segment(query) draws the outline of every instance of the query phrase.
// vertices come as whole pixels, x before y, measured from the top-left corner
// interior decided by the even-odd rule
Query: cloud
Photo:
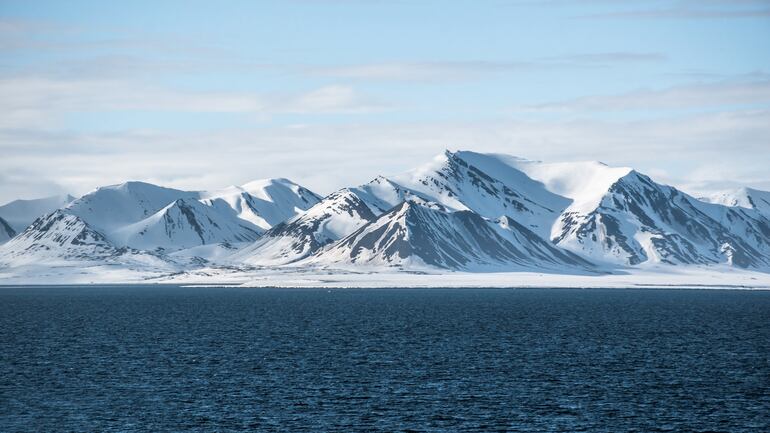
[[[590,69],[627,66],[642,63],[659,63],[669,60],[664,53],[627,51],[578,53],[530,59],[454,59],[426,61],[403,61],[395,60],[344,65],[258,62],[210,41],[176,34],[137,32],[130,29],[112,28],[81,28],[34,21],[0,20],[0,53],[5,52],[5,61],[0,61],[0,74],[8,78],[31,75],[63,80],[132,80],[158,81],[158,76],[177,77],[181,74],[208,74],[215,73],[238,74],[268,73],[290,78],[313,79],[320,77],[345,80],[396,81],[450,81],[478,79],[494,75],[544,70]],[[36,60],[31,62],[17,53],[36,52]]]
[[[330,85],[300,95],[290,100],[281,110],[292,113],[308,114],[341,113],[349,114],[354,113],[365,113],[384,110],[386,105],[371,98],[366,98],[361,95],[350,86],[334,85]]]
[[[549,69],[565,69],[607,67],[633,63],[652,62],[663,62],[668,59],[664,54],[641,52],[601,52],[597,53],[588,53],[542,58],[529,61],[445,61],[423,62],[395,62],[373,63],[343,66],[307,67],[303,71],[308,74],[340,78],[370,80],[416,81],[447,80],[461,80],[477,78],[483,75]]]
[[[581,18],[616,19],[726,19],[759,18],[770,17],[770,5],[764,0],[681,0],[677,2],[647,2],[633,1],[612,3],[621,6],[622,10],[585,15]],[[622,8],[628,5],[628,9]]]
[[[770,187],[768,141],[770,134],[770,110],[743,110],[726,113],[702,113],[663,119],[624,121],[590,120],[518,120],[479,122],[457,122],[351,123],[193,132],[133,131],[94,133],[66,131],[3,131],[0,135],[0,173],[16,172],[16,181],[10,185],[0,184],[0,202],[16,198],[22,193],[45,195],[52,184],[73,193],[83,193],[97,186],[133,179],[192,189],[212,189],[264,177],[288,177],[323,194],[344,186],[360,184],[379,174],[389,175],[403,171],[428,160],[446,148],[508,153],[548,161],[577,160],[600,160],[612,165],[633,166],[644,172],[671,174],[662,181],[685,187],[710,181],[710,185],[745,184],[761,189]],[[723,168],[707,176],[695,170],[711,165],[716,160]],[[37,189],[15,190],[16,186],[28,180]]]
[[[36,170],[30,170],[14,167],[4,167],[0,174],[0,205],[19,198],[33,199],[46,197],[54,195],[62,195],[67,193],[65,188],[56,181],[46,178],[41,178]]]
[[[651,62],[655,63],[668,61],[668,57],[664,54],[660,53],[638,52],[605,52],[601,53],[586,53],[554,58],[557,61],[565,61],[580,65],[602,64],[608,66],[613,64],[636,63],[646,63]]]
[[[445,62],[409,62],[375,63],[335,67],[320,67],[308,68],[307,73],[342,78],[382,80],[424,81],[436,79],[467,79],[484,73],[507,72],[533,68],[534,64],[526,62],[458,61],[449,61]]]
[[[258,94],[242,92],[201,92],[183,91],[156,87],[130,81],[98,79],[70,80],[38,77],[0,79],[0,111],[4,112],[0,120],[0,128],[37,128],[44,129],[57,126],[67,114],[90,112],[139,111],[159,111],[193,113],[235,113],[268,115],[286,113],[310,114],[359,113],[372,112],[385,108],[383,104],[361,95],[352,87],[334,85],[292,94]]]
[[[758,79],[726,80],[717,82],[677,86],[659,90],[639,90],[617,95],[590,96],[567,100],[517,107],[513,111],[518,113],[535,112],[564,112],[579,113],[595,111],[611,112],[633,110],[646,110],[703,108],[722,108],[739,105],[770,104],[770,79],[762,78]]]

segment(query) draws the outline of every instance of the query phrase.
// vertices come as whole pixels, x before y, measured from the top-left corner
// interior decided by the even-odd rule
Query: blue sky
[[[322,193],[410,168],[447,148],[510,153],[534,159],[567,160],[597,159],[613,165],[631,165],[661,181],[695,192],[740,185],[770,188],[770,1],[753,0],[647,1],[503,0],[447,1],[299,0],[292,1],[156,2],[0,1],[0,108],[0,201],[64,192],[83,193],[100,185],[135,179],[186,188],[216,188],[264,177],[288,177]]]

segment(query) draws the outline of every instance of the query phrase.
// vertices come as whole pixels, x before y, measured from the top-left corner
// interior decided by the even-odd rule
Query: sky
[[[545,161],[598,160],[614,166],[631,166],[657,180],[696,194],[741,186],[770,189],[770,0],[484,0],[462,1],[397,0],[169,1],[0,1],[0,202],[64,193],[83,194],[99,186],[137,180],[186,189],[217,189],[261,178],[286,177],[321,194],[411,169],[447,149],[505,153]]]

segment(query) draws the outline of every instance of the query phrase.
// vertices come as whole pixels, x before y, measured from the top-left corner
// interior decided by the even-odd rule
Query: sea
[[[158,286],[34,286],[0,288],[0,432],[523,432],[770,432],[770,291],[625,289],[276,289]]]

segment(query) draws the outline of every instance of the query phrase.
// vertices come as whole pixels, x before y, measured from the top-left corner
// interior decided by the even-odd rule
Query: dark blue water
[[[770,432],[770,292],[644,290],[285,290],[159,287],[0,288],[0,432],[85,431],[273,431],[277,432],[432,431],[511,431],[618,432],[691,431]]]

